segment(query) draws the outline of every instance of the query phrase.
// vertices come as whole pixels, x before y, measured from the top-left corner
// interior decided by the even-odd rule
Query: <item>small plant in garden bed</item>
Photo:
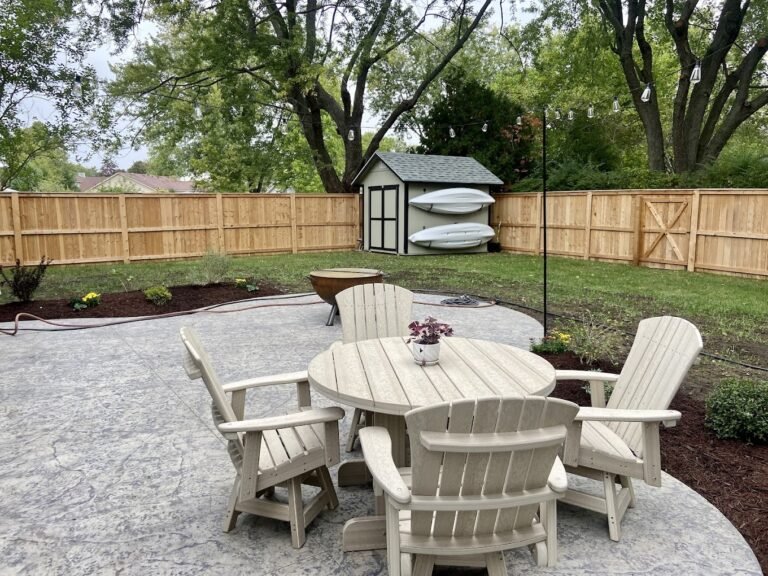
[[[571,338],[569,334],[557,331],[549,331],[551,332],[538,342],[532,339],[530,349],[532,352],[540,354],[549,354],[562,353],[568,351]]]
[[[729,379],[721,382],[713,391],[706,400],[706,425],[713,430],[718,437],[725,439],[731,438],[743,440],[749,442],[768,442],[768,381],[756,381],[745,379]]]
[[[590,311],[586,310],[582,313],[580,322],[573,322],[570,326],[570,335],[569,348],[578,355],[582,364],[590,365],[599,360],[605,360],[616,366],[620,358],[619,354],[623,348],[624,342],[623,335],[609,325],[599,323]]]
[[[94,292],[89,292],[81,298],[74,298],[70,301],[70,305],[76,310],[81,310],[94,307],[99,305],[101,301],[101,294]]]
[[[21,266],[20,260],[17,258],[15,265],[11,270],[11,278],[8,278],[2,266],[0,266],[0,275],[2,279],[0,286],[7,285],[15,298],[22,302],[28,302],[32,301],[33,296],[40,284],[45,274],[47,268],[53,260],[47,259],[43,256],[37,266]]]
[[[143,293],[147,301],[151,302],[157,306],[164,306],[172,300],[172,294],[167,287],[161,285],[151,287],[143,291]]]
[[[235,278],[235,285],[236,287],[245,289],[249,292],[255,292],[259,290],[259,288],[252,278]]]

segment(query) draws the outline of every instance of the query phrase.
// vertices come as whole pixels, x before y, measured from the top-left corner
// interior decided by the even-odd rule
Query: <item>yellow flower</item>
[[[98,299],[100,296],[100,294],[93,292],[89,292],[89,293],[85,295],[82,299],[84,301],[95,299]]]

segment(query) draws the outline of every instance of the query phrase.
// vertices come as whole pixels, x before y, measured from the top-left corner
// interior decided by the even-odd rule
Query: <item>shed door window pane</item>
[[[397,197],[398,191],[394,189],[390,190],[386,190],[384,193],[385,195],[384,204],[384,218],[391,219],[397,219]]]
[[[383,197],[384,191],[380,189],[370,189],[370,214],[371,218],[382,218],[382,209]]]

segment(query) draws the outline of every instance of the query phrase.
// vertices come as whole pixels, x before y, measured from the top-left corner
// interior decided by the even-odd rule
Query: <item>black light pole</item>
[[[548,284],[547,277],[547,106],[543,106],[542,139],[542,162],[543,218],[543,323],[544,335],[546,336],[548,332],[547,311],[548,311],[547,302],[547,288]]]

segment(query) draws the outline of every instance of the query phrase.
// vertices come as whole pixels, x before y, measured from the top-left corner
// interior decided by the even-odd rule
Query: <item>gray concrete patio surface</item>
[[[0,365],[4,381],[0,390],[0,574],[149,574],[370,575],[387,573],[384,551],[343,553],[340,548],[341,527],[348,518],[373,512],[371,488],[339,488],[340,508],[322,513],[309,528],[305,547],[293,550],[287,524],[243,514],[235,530],[227,535],[219,530],[234,475],[223,441],[211,424],[209,398],[201,381],[189,381],[181,367],[182,348],[177,332],[182,325],[195,325],[225,381],[282,371],[305,369],[310,359],[340,337],[340,328],[324,326],[329,308],[313,295],[299,298],[251,302],[264,307],[224,314],[205,314],[69,332],[25,332],[15,337],[0,336]],[[761,574],[756,558],[735,528],[709,503],[675,479],[665,475],[662,489],[651,489],[637,482],[638,506],[626,513],[621,543],[610,542],[604,517],[560,505],[559,566],[549,569],[536,568],[527,548],[505,553],[512,574]],[[440,301],[438,296],[417,295],[416,316],[432,315],[453,324],[457,335],[492,339],[528,348],[530,338],[541,336],[541,327],[527,316],[500,307],[465,309],[435,307],[421,303]],[[293,387],[255,391],[249,398],[248,416],[273,415],[294,409]],[[313,392],[315,405],[331,405],[326,399]],[[345,439],[351,408],[341,430]]]

